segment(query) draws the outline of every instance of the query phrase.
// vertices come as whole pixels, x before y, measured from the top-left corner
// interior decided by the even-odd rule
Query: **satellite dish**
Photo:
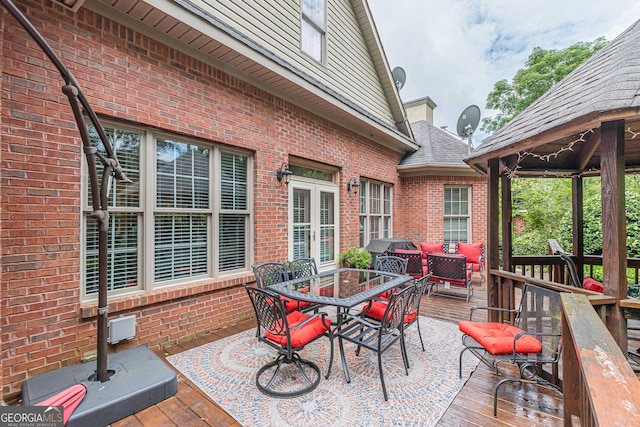
[[[403,68],[399,67],[396,67],[392,70],[392,74],[394,82],[399,92],[401,90],[405,83],[406,79],[406,74]]]
[[[457,134],[461,137],[468,139],[468,144],[469,154],[473,148],[472,140],[472,136],[479,123],[480,119],[480,110],[478,106],[474,105],[470,105],[462,112],[458,120],[457,125]]]

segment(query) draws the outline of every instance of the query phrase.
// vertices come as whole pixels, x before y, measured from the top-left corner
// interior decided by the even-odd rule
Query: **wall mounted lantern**
[[[292,172],[289,168],[287,163],[285,161],[281,166],[281,167],[277,169],[276,175],[278,182],[282,183],[283,179],[287,187],[291,180]]]
[[[359,185],[359,180],[355,177],[348,180],[347,185],[347,189],[348,193],[350,193],[357,194]]]

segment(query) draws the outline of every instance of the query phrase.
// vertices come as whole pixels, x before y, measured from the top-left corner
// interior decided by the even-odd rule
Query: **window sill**
[[[108,313],[111,314],[130,311],[147,306],[154,305],[207,293],[214,292],[224,289],[238,286],[247,283],[256,281],[253,274],[249,273],[245,275],[229,277],[220,279],[210,279],[203,281],[186,285],[160,289],[148,292],[142,292],[132,295],[109,298],[108,305]],[[80,318],[87,319],[97,317],[97,301],[80,305]]]

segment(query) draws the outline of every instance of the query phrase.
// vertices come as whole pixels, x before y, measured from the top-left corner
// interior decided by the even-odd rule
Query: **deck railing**
[[[558,251],[567,253],[559,244],[555,239],[549,239],[549,255],[539,255],[517,256],[512,256],[512,271],[516,273],[531,277],[542,279],[558,283],[570,284],[570,278],[565,262],[557,255],[553,255]],[[594,255],[585,255],[583,258],[583,269],[584,277],[597,277],[602,274],[596,272],[594,267],[603,265],[602,256]],[[640,258],[627,258],[627,272],[628,282],[635,284],[640,283]]]
[[[616,304],[615,298],[571,286],[553,282],[546,279],[553,276],[553,266],[559,265],[549,256],[543,257],[528,257],[528,265],[548,272],[540,278],[533,275],[524,275],[502,270],[489,270],[488,301],[500,307],[511,309],[517,308],[516,290],[521,289],[526,282],[563,292],[563,349],[562,372],[557,369],[541,373],[547,380],[557,384],[562,384],[564,400],[564,426],[640,425],[634,417],[640,417],[640,384],[626,358],[606,328],[602,320],[607,316],[607,307]],[[497,315],[492,321],[512,322],[514,319]],[[526,271],[535,271],[536,268],[530,268]],[[627,421],[618,424],[619,420]]]

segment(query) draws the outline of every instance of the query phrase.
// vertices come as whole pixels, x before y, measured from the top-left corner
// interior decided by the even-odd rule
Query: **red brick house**
[[[484,240],[483,180],[462,173],[463,165],[440,165],[410,156],[422,152],[411,130],[365,0],[350,1],[250,2],[158,1],[155,6],[142,2],[24,0],[15,3],[72,72],[107,133],[132,184],[114,183],[110,186],[109,318],[134,314],[137,325],[135,338],[118,344],[118,349],[142,345],[158,349],[246,319],[252,314],[242,283],[254,282],[251,266],[268,260],[314,255],[321,269],[335,267],[340,251],[375,236],[405,236],[415,241],[443,239],[443,193],[464,186],[471,189],[473,241]],[[91,209],[87,169],[78,130],[67,99],[60,89],[64,82],[40,48],[7,11],[1,15],[2,99],[0,162],[2,276],[1,357],[3,399],[12,399],[27,378],[90,358],[96,347],[97,235]]]

